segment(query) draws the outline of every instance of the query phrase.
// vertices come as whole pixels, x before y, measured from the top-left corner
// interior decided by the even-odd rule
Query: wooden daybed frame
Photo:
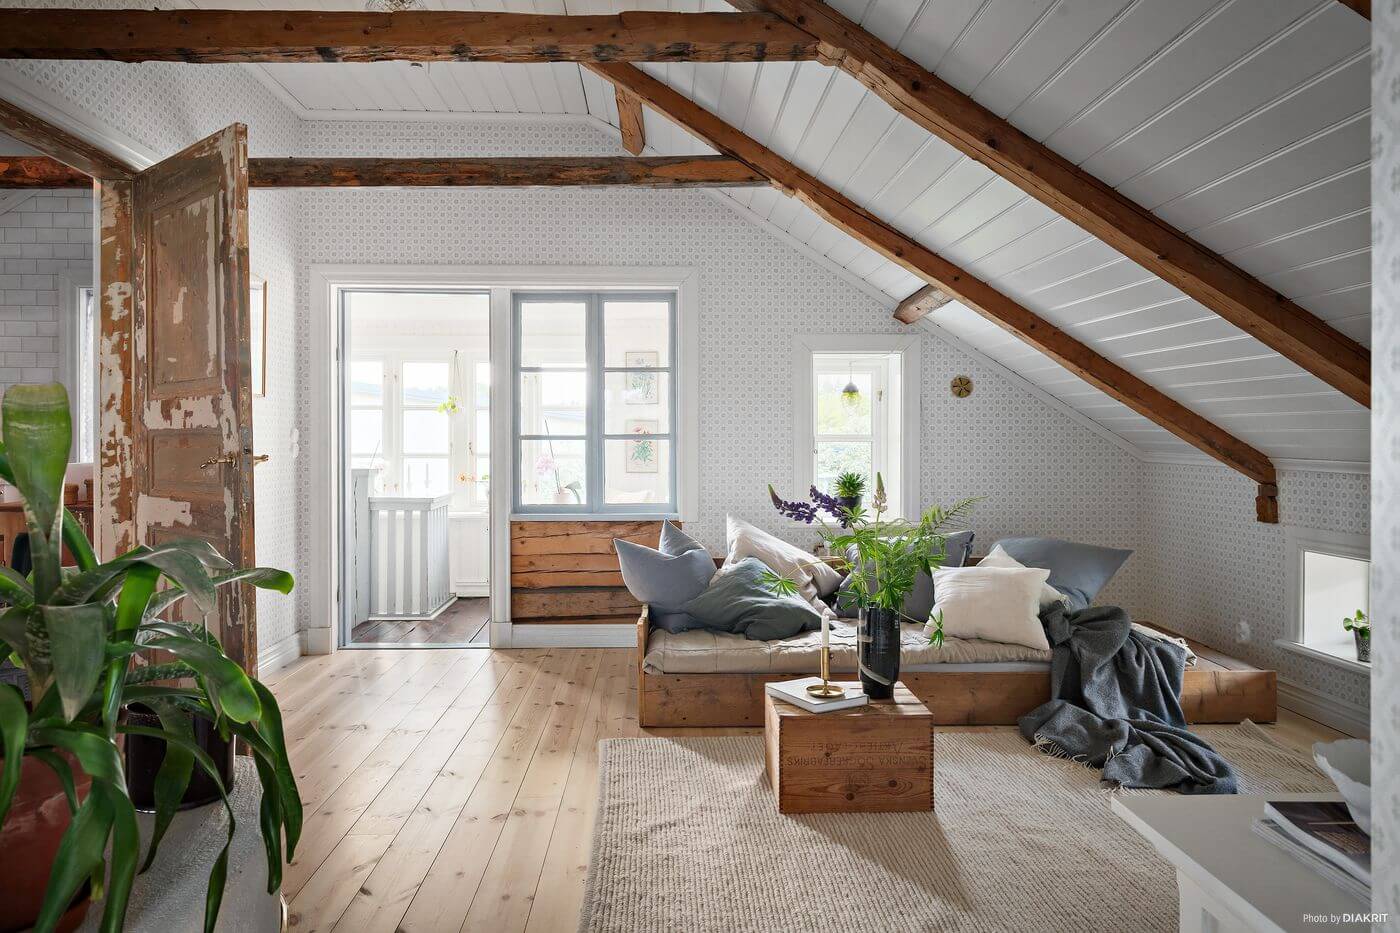
[[[651,627],[647,606],[643,606],[637,625],[638,718],[642,727],[731,727],[762,726],[764,715],[764,683],[815,674],[766,674],[718,673],[659,674],[646,672],[644,663]],[[1014,725],[1021,716],[1050,699],[1049,671],[905,672],[900,679],[932,710],[937,725]],[[1181,705],[1190,723],[1274,722],[1277,709],[1276,672],[1256,668],[1187,638],[1199,660],[1185,671]]]

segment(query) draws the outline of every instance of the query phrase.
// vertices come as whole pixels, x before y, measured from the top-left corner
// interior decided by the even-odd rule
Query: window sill
[[[541,512],[511,513],[508,519],[513,522],[548,521],[603,522],[654,521],[669,520],[677,523],[682,520],[680,515],[676,513],[615,512],[599,513],[575,512],[551,513]]]
[[[1372,665],[1368,662],[1363,662],[1347,657],[1337,655],[1299,643],[1284,639],[1275,639],[1275,645],[1297,654],[1313,659],[1323,661],[1348,670],[1367,674],[1371,673]]]

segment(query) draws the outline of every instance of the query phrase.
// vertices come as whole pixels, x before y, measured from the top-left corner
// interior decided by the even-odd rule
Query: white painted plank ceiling
[[[1369,346],[1369,23],[1335,0],[832,0],[833,6],[995,112],[1352,337]],[[1364,461],[1369,457],[1369,413],[1158,278],[897,114],[849,76],[817,63],[647,64],[645,69],[919,241],[947,256],[1191,408],[1276,458]],[[309,111],[585,113],[617,125],[612,88],[575,65],[434,64],[428,69],[388,62],[374,65],[281,65],[262,69],[292,99]],[[936,323],[1152,455],[1184,453],[1188,447],[955,302],[936,312]],[[780,194],[762,188],[726,193],[753,218],[776,228],[891,299],[903,298],[923,283]],[[727,10],[718,0],[507,0],[503,3],[427,0],[432,7],[579,14],[627,9]],[[706,152],[706,147],[648,110],[645,118],[649,150],[663,154]]]

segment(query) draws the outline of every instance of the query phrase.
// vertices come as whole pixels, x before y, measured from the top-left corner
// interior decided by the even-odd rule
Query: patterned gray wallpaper
[[[1151,619],[1275,671],[1287,682],[1351,706],[1363,720],[1370,697],[1367,676],[1279,648],[1273,640],[1284,635],[1287,599],[1284,537],[1287,526],[1365,534],[1369,528],[1369,476],[1330,472],[1280,471],[1280,525],[1265,525],[1254,520],[1254,485],[1240,474],[1214,465],[1147,464],[1144,504],[1146,605]]]
[[[1373,7],[1372,39],[1373,393],[1372,440],[1373,485],[1372,496],[1372,598],[1374,630],[1372,683],[1373,862],[1373,910],[1389,912],[1388,930],[1400,925],[1400,666],[1400,512],[1400,175],[1400,1],[1378,0]]]
[[[655,191],[397,191],[341,190],[306,193],[306,235],[299,257],[302,263],[376,263],[687,266],[700,269],[700,409],[701,440],[700,514],[687,517],[700,541],[722,550],[726,510],[798,541],[810,536],[782,523],[766,498],[766,483],[790,484],[793,457],[792,338],[805,334],[902,333],[887,309],[702,193]],[[985,493],[975,523],[984,546],[1003,535],[1054,533],[1136,549],[1139,539],[1140,464],[1134,457],[1051,408],[937,336],[923,337],[922,496],[926,502]],[[447,146],[522,154],[616,152],[616,139],[585,125],[455,124],[333,124],[312,125],[310,137],[317,153],[437,152]],[[1132,560],[1106,596],[1134,606],[1141,576]],[[946,386],[956,374],[972,375],[978,388],[969,399],[954,399]]]

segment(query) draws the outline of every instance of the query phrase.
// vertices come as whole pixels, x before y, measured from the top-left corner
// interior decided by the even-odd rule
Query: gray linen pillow
[[[697,627],[696,621],[681,611],[681,606],[705,590],[716,570],[713,560],[704,547],[669,522],[663,522],[658,550],[621,539],[613,539],[625,585],[636,599],[651,606],[651,622],[669,632],[676,633]]]
[[[784,596],[773,593],[761,578],[770,568],[757,558],[746,558],[727,567],[715,576],[706,590],[684,605],[681,610],[708,629],[745,635],[748,639],[769,640],[791,637],[805,630],[820,628],[821,616],[799,595]]]
[[[935,600],[933,583],[931,575],[920,573],[905,601],[903,610],[906,615],[917,620],[926,621],[932,610]],[[971,529],[947,535],[945,541],[946,557],[941,568],[955,568],[965,566],[975,535]],[[849,575],[839,588],[835,605],[838,616],[842,618],[856,618],[860,609],[856,606],[843,606],[840,601],[840,594],[849,587]],[[853,549],[848,549],[847,559],[854,562],[855,556]]]
[[[1131,550],[1104,547],[1050,538],[1023,537],[1002,539],[993,544],[1027,567],[1050,570],[1048,583],[1068,597],[1070,610],[1078,610],[1086,608],[1132,554]]]

